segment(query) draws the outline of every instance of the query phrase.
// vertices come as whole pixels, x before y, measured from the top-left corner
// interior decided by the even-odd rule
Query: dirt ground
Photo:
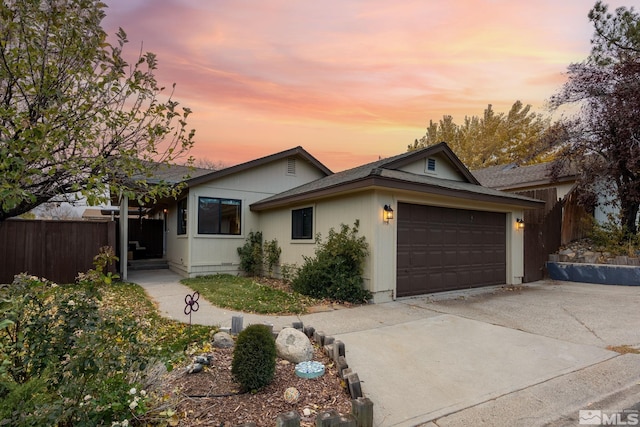
[[[213,360],[210,366],[205,366],[203,372],[188,374],[185,368],[177,368],[166,376],[161,391],[175,401],[176,421],[173,425],[182,426],[203,426],[230,427],[252,422],[259,426],[274,426],[277,415],[291,411],[297,411],[301,416],[301,426],[313,426],[316,414],[324,409],[334,409],[343,414],[351,413],[351,400],[346,390],[344,382],[338,377],[333,362],[316,347],[314,360],[325,364],[325,375],[315,379],[306,379],[298,377],[295,373],[295,365],[284,360],[277,359],[275,376],[273,382],[258,392],[239,394],[240,386],[233,379],[231,373],[231,364],[233,356],[233,349],[216,349],[212,352]],[[300,393],[299,399],[294,403],[289,403],[284,400],[284,392],[289,387],[295,387]]]

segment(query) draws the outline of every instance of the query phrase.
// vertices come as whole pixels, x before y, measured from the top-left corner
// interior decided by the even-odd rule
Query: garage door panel
[[[398,203],[398,247],[397,296],[403,296],[504,283],[506,275],[506,218],[504,213],[485,212]]]

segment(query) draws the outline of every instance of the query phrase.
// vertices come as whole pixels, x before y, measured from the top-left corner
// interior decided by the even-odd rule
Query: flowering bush
[[[17,276],[12,284],[0,286],[0,378],[0,425],[24,426],[39,425],[78,426],[125,426],[137,424],[152,411],[153,398],[143,387],[148,366],[161,360],[169,364],[178,357],[184,357],[183,352],[192,339],[207,339],[211,328],[195,327],[186,332],[184,325],[160,318],[139,287],[128,284],[99,287],[87,284],[59,286],[44,279],[22,274]],[[137,303],[136,310],[132,310],[132,303]]]

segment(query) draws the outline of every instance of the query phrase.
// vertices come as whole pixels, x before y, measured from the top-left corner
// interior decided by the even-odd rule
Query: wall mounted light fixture
[[[524,229],[525,225],[524,219],[518,218],[516,220],[516,229],[520,230]]]
[[[391,219],[393,219],[393,212],[394,212],[390,205],[385,205],[383,209],[383,218],[384,222],[388,224]]]

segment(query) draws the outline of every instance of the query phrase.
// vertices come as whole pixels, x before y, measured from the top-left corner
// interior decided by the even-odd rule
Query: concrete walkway
[[[640,354],[621,355],[605,348],[609,345],[640,345],[640,288],[549,281],[515,288],[501,287],[404,299],[388,303],[295,316],[264,316],[239,313],[214,307],[201,298],[199,311],[193,314],[192,322],[209,325],[230,326],[232,315],[244,315],[244,326],[254,323],[271,323],[276,331],[298,320],[345,342],[347,362],[359,375],[365,395],[374,402],[374,421],[376,426],[389,426],[544,425],[577,425],[578,410],[583,409],[613,410],[622,408],[592,406],[598,402],[623,405],[626,399],[635,399],[640,388]],[[157,304],[162,314],[180,321],[189,321],[183,312],[185,295],[194,292],[179,283],[180,277],[166,270],[130,272],[129,280],[141,285]]]

